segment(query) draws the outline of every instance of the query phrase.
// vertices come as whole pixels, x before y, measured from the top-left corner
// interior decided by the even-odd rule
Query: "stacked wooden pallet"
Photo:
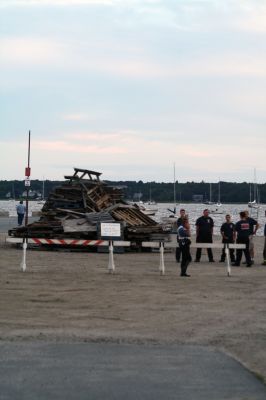
[[[164,234],[162,227],[149,217],[141,212],[137,205],[131,205],[126,203],[123,199],[123,191],[100,180],[101,173],[89,170],[74,168],[74,174],[71,176],[64,176],[66,180],[63,185],[54,189],[50,194],[42,210],[40,220],[24,227],[19,227],[14,229],[9,232],[10,236],[23,237],[21,236],[53,238],[68,237],[94,239],[99,236],[99,222],[112,222],[117,221],[122,223],[123,229],[123,237],[133,239],[139,240],[143,239],[147,240],[151,234],[160,233]]]

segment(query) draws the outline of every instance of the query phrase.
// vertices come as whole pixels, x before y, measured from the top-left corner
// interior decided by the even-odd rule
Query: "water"
[[[0,200],[0,211],[4,211],[8,212],[10,217],[12,217],[17,216],[16,207],[17,204],[19,204],[19,202],[14,200]],[[42,209],[43,205],[38,203],[37,201],[29,201],[29,216],[31,216],[32,212],[35,211],[39,211]],[[24,205],[26,205],[26,203],[24,200]]]
[[[257,210],[252,209],[248,208],[247,204],[223,204],[220,209],[224,212],[221,214],[210,214],[214,221],[214,234],[220,234],[220,228],[223,222],[225,222],[225,215],[228,214],[232,215],[232,220],[235,224],[239,219],[239,211],[249,210],[250,216],[257,220]],[[204,209],[208,207],[204,204],[189,203],[187,204],[179,204],[176,206],[177,214],[179,214],[179,209],[184,208],[189,217],[192,233],[195,233],[195,225],[196,219],[202,215]],[[158,223],[163,219],[161,218],[169,217],[171,213],[167,209],[174,209],[173,204],[157,203],[158,211],[154,217],[151,218],[155,219]],[[264,232],[264,226],[266,222],[265,212],[266,210],[266,205],[264,204],[260,206],[258,220],[260,227],[256,234],[259,236],[263,236]]]
[[[257,217],[257,210],[248,209],[247,204],[224,204],[221,208],[224,214],[210,214],[214,221],[214,234],[220,234],[220,228],[222,224],[225,220],[225,216],[228,212],[232,217],[232,221],[236,223],[239,219],[239,212],[245,210],[249,210],[251,216],[256,219]],[[201,216],[203,211],[207,206],[203,204],[190,203],[186,204],[178,204],[176,207],[178,215],[180,209],[184,208],[189,216],[191,227],[192,233],[195,233],[195,222],[197,218]],[[155,206],[159,209],[155,216],[150,218],[154,218],[157,222],[161,222],[163,218],[167,217],[171,214],[168,209],[173,209],[173,204],[169,203],[159,203]],[[0,203],[0,211],[8,211],[10,216],[16,216],[16,205],[19,203],[12,200],[2,200]],[[263,236],[264,232],[264,226],[266,222],[265,212],[266,210],[266,204],[260,205],[258,220],[260,227],[257,233],[258,236]],[[29,201],[29,215],[31,215],[32,211],[40,211],[44,205],[38,203],[37,201]]]

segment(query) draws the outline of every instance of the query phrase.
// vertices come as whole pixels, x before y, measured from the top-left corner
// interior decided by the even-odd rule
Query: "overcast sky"
[[[265,151],[266,141],[266,0],[252,0],[0,0],[0,179],[23,179],[27,158],[27,145],[28,129],[32,131],[32,179],[62,179],[65,174],[70,175],[74,166],[103,172],[103,179],[122,180],[173,181],[173,163],[176,163],[176,178],[180,181],[252,181],[255,166],[259,183],[266,181]]]

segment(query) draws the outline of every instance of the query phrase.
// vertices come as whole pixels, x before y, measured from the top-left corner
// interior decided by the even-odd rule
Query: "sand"
[[[107,274],[108,254],[32,250],[27,252],[27,269],[24,273],[20,271],[22,251],[4,243],[5,235],[1,234],[0,242],[0,339],[11,341],[41,340],[66,342],[99,341],[124,342],[129,343],[190,344],[211,346],[229,353],[266,382],[266,267],[261,266],[264,237],[255,237],[256,255],[256,263],[251,269],[244,266],[232,268],[232,277],[227,277],[225,264],[207,262],[205,251],[200,264],[192,263],[189,268],[190,278],[181,278],[173,253],[165,253],[166,276],[160,276],[158,271],[159,261],[159,253],[135,253],[115,254],[115,274]],[[220,252],[214,252],[215,260],[219,260]]]

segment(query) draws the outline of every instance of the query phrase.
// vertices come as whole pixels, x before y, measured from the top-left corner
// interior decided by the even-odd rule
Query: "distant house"
[[[34,198],[38,197],[37,194],[37,192],[35,191],[29,190],[29,193],[28,194],[29,198]],[[22,193],[22,197],[26,197],[27,195],[27,191],[25,191]]]
[[[204,196],[200,194],[194,194],[196,195],[192,195],[192,201],[198,203],[202,203],[203,201]]]

